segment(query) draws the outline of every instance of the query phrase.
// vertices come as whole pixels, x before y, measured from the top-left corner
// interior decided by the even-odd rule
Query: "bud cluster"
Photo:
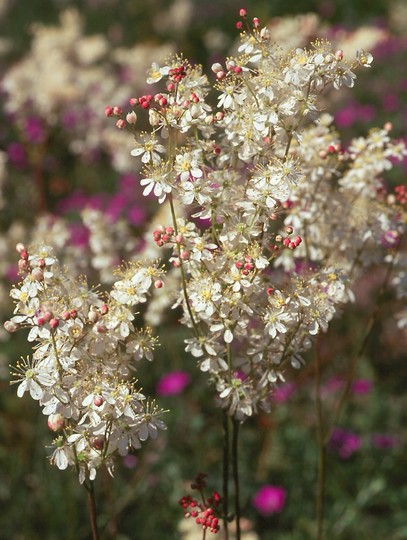
[[[197,525],[201,526],[203,530],[207,530],[212,533],[217,534],[220,530],[219,518],[220,506],[223,500],[217,491],[213,492],[211,496],[206,499],[204,495],[204,488],[206,487],[205,474],[203,473],[199,473],[196,478],[194,483],[191,484],[191,488],[198,491],[201,498],[201,502],[190,495],[183,496],[178,502],[183,509],[185,518],[194,518]]]

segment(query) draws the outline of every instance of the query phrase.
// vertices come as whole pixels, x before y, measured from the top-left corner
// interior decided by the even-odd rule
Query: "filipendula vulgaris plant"
[[[146,196],[152,194],[169,207],[169,222],[158,225],[153,235],[156,245],[172,250],[169,260],[180,279],[173,306],[182,306],[181,323],[191,329],[192,336],[186,340],[186,350],[197,360],[198,368],[207,373],[216,390],[218,403],[224,410],[225,453],[222,518],[227,539],[229,519],[236,519],[236,538],[241,538],[237,441],[239,424],[260,410],[270,411],[270,397],[290,365],[298,369],[304,361],[301,354],[311,347],[318,333],[327,329],[330,321],[353,297],[352,286],[367,266],[387,261],[394,270],[400,260],[396,254],[405,228],[405,209],[395,195],[387,193],[381,175],[407,154],[404,143],[390,140],[391,125],[369,131],[367,137],[356,138],[344,149],[330,115],[318,109],[318,98],[326,88],[353,87],[356,68],[370,68],[372,54],[359,49],[354,60],[348,61],[341,50],[333,50],[329,42],[319,39],[306,48],[284,52],[274,43],[269,30],[256,17],[249,25],[246,11],[242,8],[237,28],[242,30],[237,56],[212,66],[215,91],[219,92],[216,109],[208,103],[212,84],[199,66],[193,66],[181,56],[172,56],[164,66],[153,64],[146,83],[162,85],[153,94],[130,98],[131,111],[126,113],[118,106],[106,106],[105,115],[115,117],[117,128],[130,130],[136,139],[133,154],[144,166],[141,182]],[[228,500],[229,454],[234,482],[234,515],[230,512]],[[142,111],[149,115],[150,132],[138,132],[135,126]]]
[[[17,394],[21,398],[26,392],[41,405],[43,414],[48,416],[48,426],[56,435],[49,461],[61,470],[73,467],[89,494],[89,505],[93,540],[99,539],[96,515],[93,481],[99,468],[103,466],[113,475],[115,456],[123,456],[142,447],[141,443],[149,438],[156,438],[159,430],[167,428],[161,418],[163,412],[137,388],[137,382],[133,377],[138,362],[144,358],[151,361],[156,343],[151,328],[139,329],[134,326],[134,307],[146,301],[150,288],[162,286],[161,276],[162,271],[157,264],[128,263],[116,270],[116,280],[109,292],[105,294],[89,287],[85,279],[72,278],[59,263],[51,247],[44,245],[32,246],[29,250],[21,243],[16,246],[20,256],[18,266],[22,281],[10,291],[16,305],[13,317],[5,323],[5,328],[12,333],[24,327],[29,329],[28,342],[35,344],[32,356],[21,360],[13,370],[13,383],[18,383]]]

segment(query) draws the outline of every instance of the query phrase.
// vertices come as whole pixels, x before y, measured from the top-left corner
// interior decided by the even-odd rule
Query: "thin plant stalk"
[[[236,534],[236,540],[241,540],[240,517],[241,517],[240,500],[239,468],[238,465],[238,444],[239,426],[239,422],[233,417],[232,447],[232,464],[234,487],[234,491],[235,499],[234,497],[235,512]]]
[[[317,531],[316,540],[322,540],[323,536],[324,508],[325,480],[325,455],[324,432],[324,426],[322,410],[322,405],[320,392],[321,378],[320,339],[318,339],[316,350],[315,383],[315,399],[317,424],[316,428],[317,450],[318,463],[317,474],[316,512],[317,526]]]
[[[229,540],[228,520],[229,506],[229,468],[230,470],[229,461],[230,446],[229,441],[229,418],[226,411],[223,411],[223,510],[224,536],[224,540]]]
[[[92,540],[100,540],[100,538],[97,524],[96,513],[96,507],[94,489],[93,481],[89,481],[89,483],[84,485],[88,492],[88,505],[91,525],[92,535]]]

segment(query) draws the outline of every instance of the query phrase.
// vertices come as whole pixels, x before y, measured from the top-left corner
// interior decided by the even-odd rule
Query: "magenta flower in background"
[[[268,516],[281,511],[285,507],[286,494],[286,490],[280,486],[264,485],[257,491],[252,500],[252,504],[258,511],[258,512],[264,516]]]
[[[400,445],[400,440],[398,436],[389,434],[381,433],[373,433],[372,436],[372,443],[376,448],[381,449],[392,449]]]
[[[162,396],[166,396],[177,395],[181,393],[190,382],[190,376],[187,372],[181,371],[175,371],[166,374],[160,379],[157,385],[156,391],[158,395]]]
[[[364,395],[368,393],[372,390],[373,385],[372,381],[371,381],[367,379],[359,379],[357,380],[356,380],[352,383],[351,388],[352,393],[359,395]]]
[[[332,434],[329,444],[330,448],[336,452],[342,459],[346,459],[350,457],[353,453],[360,449],[361,445],[361,437],[355,433],[348,430],[343,429],[339,428],[335,428]]]
[[[281,403],[286,402],[296,390],[296,385],[293,383],[286,383],[276,388],[272,395],[272,397],[273,401]]]

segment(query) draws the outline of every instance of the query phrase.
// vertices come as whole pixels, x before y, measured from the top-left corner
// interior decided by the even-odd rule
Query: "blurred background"
[[[374,53],[373,68],[359,73],[356,88],[326,95],[326,109],[332,112],[345,144],[371,127],[393,123],[392,136],[406,139],[407,109],[407,2],[403,0],[255,0],[240,3],[235,0],[29,0],[0,0],[0,318],[4,321],[13,313],[9,289],[17,279],[15,243],[51,242],[72,272],[88,274],[89,281],[108,286],[112,281],[112,268],[123,259],[136,259],[145,244],[144,236],[155,219],[156,203],[142,198],[134,161],[129,155],[132,137],[116,129],[103,113],[105,105],[127,105],[129,98],[148,92],[144,74],[153,62],[162,62],[170,53],[178,52],[206,69],[235,50],[238,34],[235,26],[241,6],[270,27],[276,41],[286,48],[302,46],[317,37],[326,37],[352,58],[359,47]],[[407,480],[406,427],[407,403],[406,330],[397,326],[396,315],[406,306],[390,293],[379,294],[385,270],[375,267],[368,278],[358,283],[356,304],[320,338],[319,351],[322,370],[323,415],[328,423],[365,335],[369,319],[379,304],[380,315],[357,362],[349,399],[327,451],[326,539],[407,540]],[[140,368],[139,378],[148,395],[156,395],[160,406],[171,411],[165,416],[169,431],[118,464],[114,480],[101,473],[96,482],[100,524],[104,539],[168,540],[201,538],[195,528],[190,530],[177,501],[189,491],[189,483],[199,471],[207,472],[209,488],[220,490],[222,448],[221,413],[213,404],[212,391],[183,349],[184,331],[177,326],[175,317],[167,316],[156,329],[162,344],[153,363]],[[291,376],[274,398],[272,414],[261,415],[245,424],[241,444],[242,500],[247,540],[301,540],[315,538],[316,449],[315,374],[312,353],[306,368]],[[0,330],[0,540],[84,540],[90,538],[85,494],[72,471],[57,471],[46,459],[52,437],[46,426],[46,418],[28,396],[19,399],[10,383],[9,365],[30,352],[23,333],[11,337]],[[405,183],[407,162],[385,179],[390,184]],[[155,313],[146,314],[153,325]]]

